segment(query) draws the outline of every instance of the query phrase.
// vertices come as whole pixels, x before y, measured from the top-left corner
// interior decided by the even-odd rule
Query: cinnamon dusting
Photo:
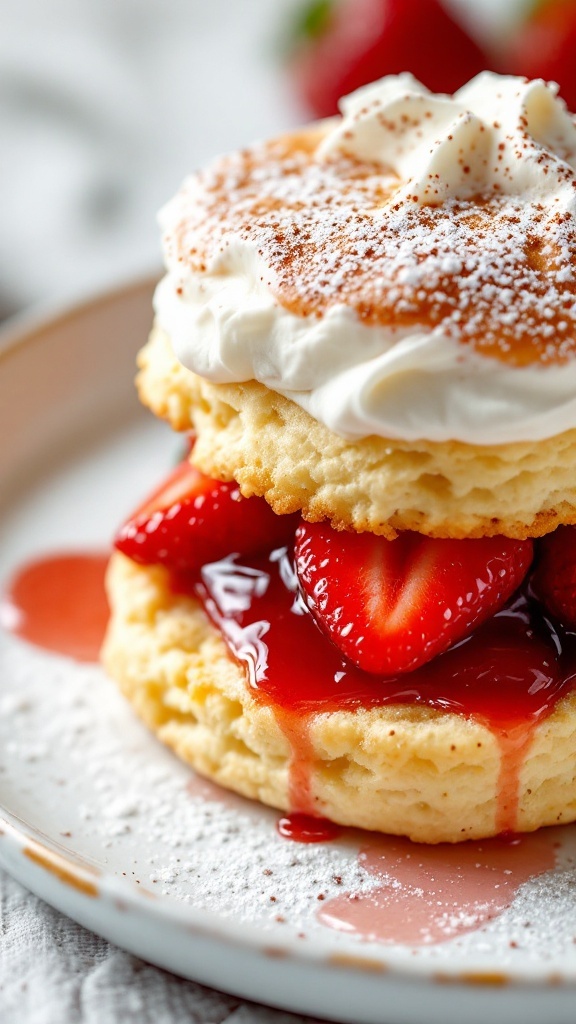
[[[391,172],[341,153],[319,162],[314,155],[318,130],[259,145],[224,158],[194,179],[193,191],[186,185],[181,196],[185,213],[175,235],[167,239],[168,248],[184,269],[202,273],[211,261],[225,255],[232,242],[246,243],[259,254],[263,280],[282,307],[299,316],[323,317],[334,306],[345,304],[366,324],[397,328],[437,329],[479,352],[516,366],[562,363],[576,355],[576,279],[574,273],[576,223],[570,213],[516,196],[495,194],[419,207],[417,195],[398,201],[401,182]],[[509,159],[522,159],[521,149]]]

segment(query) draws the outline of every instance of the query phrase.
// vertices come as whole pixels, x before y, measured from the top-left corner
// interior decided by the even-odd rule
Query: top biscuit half
[[[140,358],[139,391],[144,402],[178,429],[197,433],[193,459],[208,475],[237,480],[245,496],[263,495],[279,514],[300,509],[307,520],[327,519],[336,527],[393,536],[406,528],[437,537],[537,536],[576,519],[576,137],[576,124],[551,85],[484,73],[451,97],[432,95],[408,74],[382,80],[343,100],[342,117],[225,157],[187,181],[162,214],[167,272],[156,293],[156,327]]]

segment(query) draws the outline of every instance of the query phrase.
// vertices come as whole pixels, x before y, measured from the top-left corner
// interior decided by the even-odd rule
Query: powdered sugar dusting
[[[382,168],[339,153],[318,162],[309,136],[260,145],[225,158],[186,184],[178,199],[178,228],[166,237],[168,263],[181,269],[180,289],[185,291],[187,273],[217,266],[224,274],[228,250],[240,244],[256,250],[261,264],[261,278],[283,307],[301,316],[323,317],[334,305],[345,304],[365,323],[401,328],[439,328],[448,336],[515,365],[562,362],[576,353],[576,279],[572,268],[576,246],[576,224],[570,211],[517,196],[493,194],[464,200],[456,199],[422,207],[412,197],[398,198],[401,183],[391,174],[382,174]]]
[[[343,100],[344,117],[225,157],[189,180],[162,212],[167,273],[155,295],[156,318],[183,366],[217,385],[255,380],[293,401],[330,430],[351,441],[367,437],[493,445],[543,440],[576,427],[576,124],[551,85],[485,73],[452,97],[432,95],[409,75],[391,76]]]

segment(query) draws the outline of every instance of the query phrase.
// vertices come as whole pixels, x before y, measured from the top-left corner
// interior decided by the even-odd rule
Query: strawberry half
[[[547,535],[538,542],[538,557],[537,566],[532,579],[533,591],[550,613],[568,628],[576,629],[576,526],[560,526],[552,533]]]
[[[263,498],[244,499],[236,482],[220,482],[205,475],[184,459],[157,490],[140,506],[120,529],[115,539],[115,547],[134,561],[143,564],[162,564],[176,571],[193,571],[210,562],[217,561],[233,552],[246,553],[267,546],[280,546],[291,541],[298,517],[291,515],[280,516],[275,514]]]
[[[373,673],[393,675],[416,669],[464,638],[502,606],[522,581],[532,563],[533,543],[498,537],[475,540],[436,540],[411,532],[402,533],[394,542],[369,534],[340,533],[323,523],[311,524],[303,523],[296,532],[296,569],[308,606],[320,626],[347,657],[360,668]]]

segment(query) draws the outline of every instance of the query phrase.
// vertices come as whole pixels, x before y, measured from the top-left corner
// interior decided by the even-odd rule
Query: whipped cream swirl
[[[343,151],[392,171],[404,184],[396,199],[409,199],[421,205],[452,199],[467,199],[496,192],[503,195],[517,195],[528,201],[536,199],[576,210],[576,193],[571,172],[576,168],[576,124],[558,95],[558,85],[540,80],[529,81],[485,72],[479,75],[452,96],[433,95],[410,74],[387,77],[342,99],[343,119],[318,148],[318,156],[323,159],[335,151]]]
[[[374,434],[386,438],[495,444],[546,438],[576,426],[576,359],[521,366],[487,356],[460,341],[455,330],[424,322],[405,326],[365,321],[337,297],[321,315],[296,313],[278,300],[265,251],[233,231],[218,248],[207,253],[201,268],[182,257],[181,235],[191,206],[203,203],[205,184],[193,177],[161,213],[168,273],[158,287],[155,302],[158,324],[169,334],[177,356],[186,367],[218,384],[256,380],[290,398],[335,432],[352,440]],[[434,96],[408,74],[386,78],[342,100],[343,119],[329,123],[313,159],[321,166],[343,155],[377,167],[395,202],[417,207],[508,196],[572,221],[576,213],[576,126],[553,85],[483,73],[453,96]],[[570,292],[563,331],[575,334],[576,308]],[[558,282],[574,280],[569,258],[554,269]],[[202,224],[186,236],[187,244],[202,244]],[[458,257],[444,256],[446,274],[457,272]]]

